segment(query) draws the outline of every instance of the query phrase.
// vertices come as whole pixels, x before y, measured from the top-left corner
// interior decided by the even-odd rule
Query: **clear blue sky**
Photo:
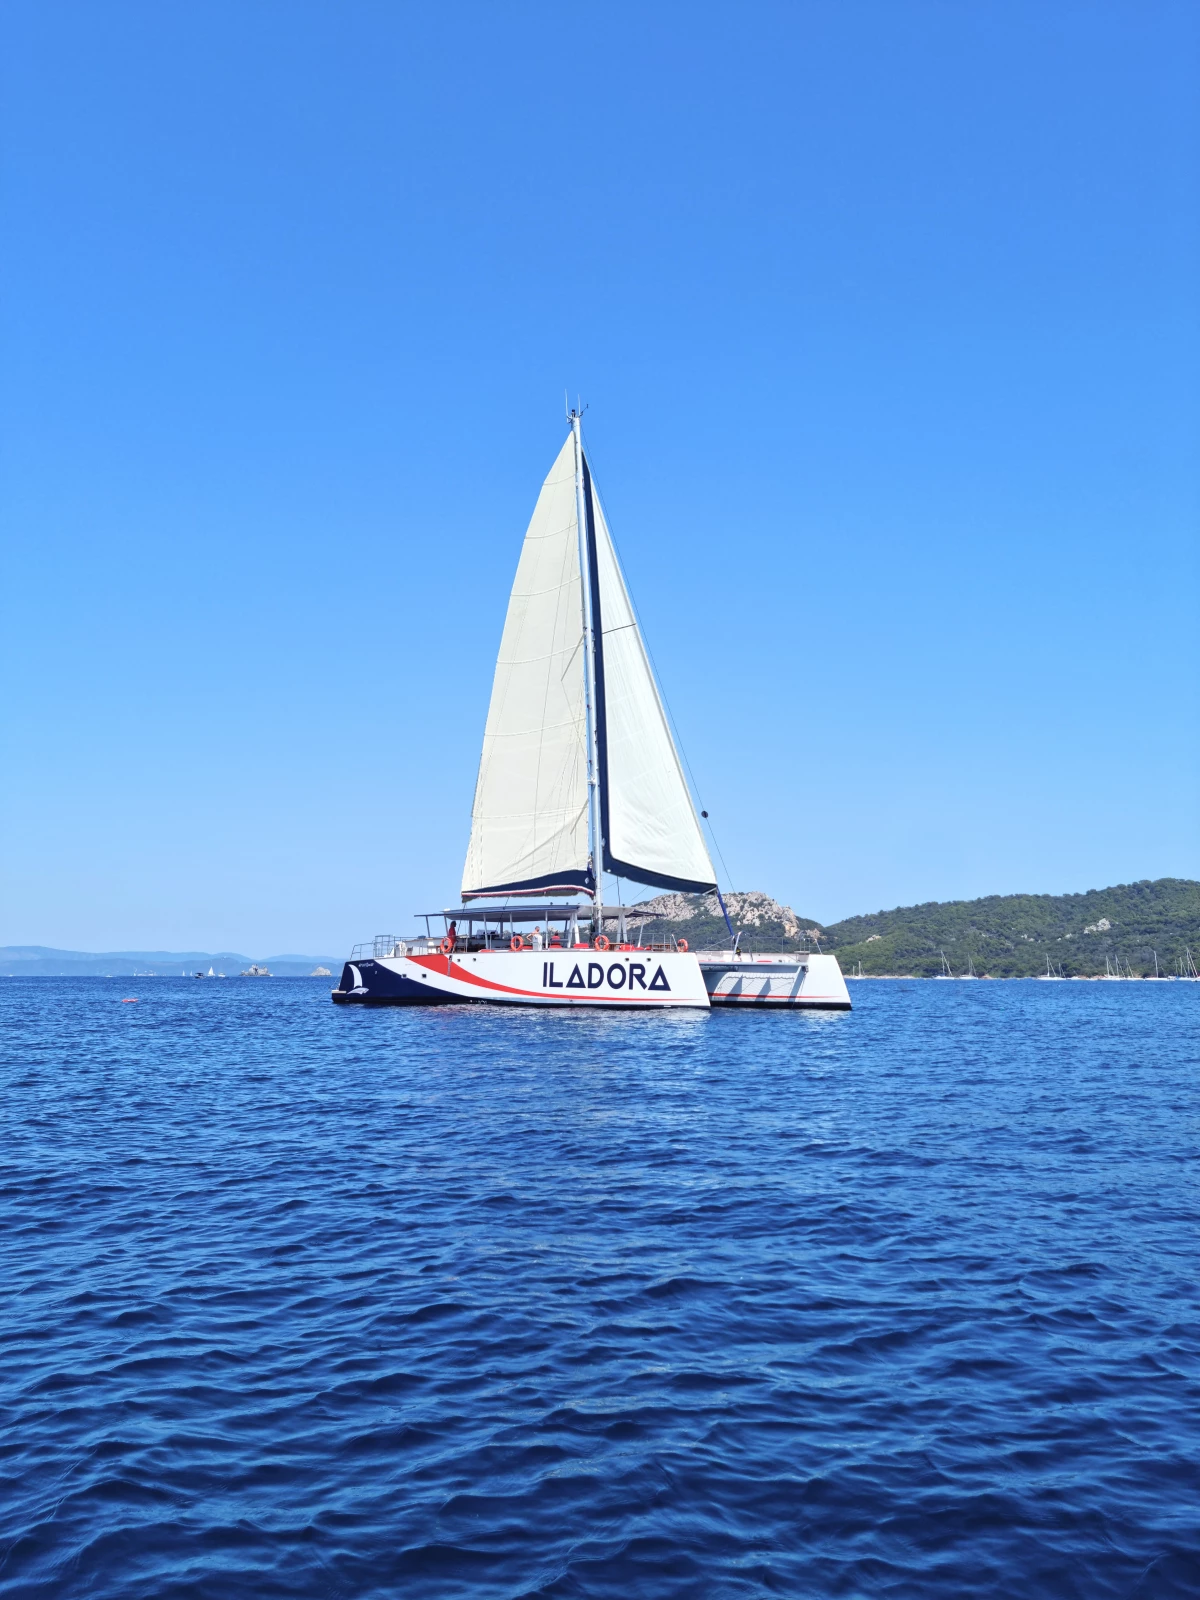
[[[1200,325],[1200,9],[1193,3],[923,3],[515,5],[215,0],[197,6],[10,0],[3,17],[3,892],[0,943],[333,952],[456,896],[494,658],[521,537],[540,482],[564,436],[563,388],[584,395],[593,462],[666,691],[735,887],[761,887],[821,920],[914,901],[1200,874],[1195,713]]]

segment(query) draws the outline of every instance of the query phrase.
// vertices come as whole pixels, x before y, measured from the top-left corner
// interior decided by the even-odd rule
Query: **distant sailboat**
[[[751,956],[734,951],[701,963],[683,939],[633,945],[620,907],[604,921],[604,873],[670,892],[717,892],[717,879],[583,446],[580,413],[572,411],[568,436],[545,480],[524,539],[500,645],[476,786],[459,906],[425,916],[425,936],[382,936],[353,952],[332,997],[336,1003],[395,1004],[476,1001],[549,1006],[673,1007],[745,1002],[850,1009],[850,1001],[836,957],[817,954]],[[436,917],[446,932],[439,938],[429,926]]]
[[[941,964],[942,968],[941,972],[934,976],[938,979],[943,980],[953,980],[954,975],[945,956],[944,951],[940,951]]]
[[[968,962],[967,971],[960,975],[959,981],[970,980],[978,980],[978,975],[974,969],[972,957],[968,953]]]

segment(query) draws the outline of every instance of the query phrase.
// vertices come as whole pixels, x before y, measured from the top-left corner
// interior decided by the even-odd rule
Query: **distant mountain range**
[[[342,959],[291,954],[252,958],[233,952],[200,952],[128,951],[104,953],[69,951],[37,946],[0,947],[0,976],[177,976],[212,969],[232,977],[254,965],[267,968],[274,976],[310,976],[316,967],[325,967],[334,975],[341,974]]]
[[[898,908],[822,925],[759,892],[727,894],[726,903],[743,949],[798,949],[820,947],[837,955],[844,971],[875,975],[936,976],[942,969],[942,952],[956,976],[971,964],[980,976],[1017,977],[1043,975],[1048,967],[1064,976],[1098,976],[1117,965],[1137,976],[1153,976],[1156,960],[1163,975],[1177,974],[1189,951],[1200,965],[1200,881],[1167,878],[1066,895],[1012,895]],[[728,947],[729,938],[715,894],[663,895],[642,903],[644,909],[665,912],[668,920],[654,925],[687,939],[692,949]],[[636,906],[626,914],[636,927]]]

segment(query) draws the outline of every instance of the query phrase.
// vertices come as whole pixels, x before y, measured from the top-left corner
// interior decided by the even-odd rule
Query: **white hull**
[[[380,957],[347,963],[339,988],[332,992],[335,1002],[386,1005],[468,1003],[512,1004],[551,1007],[591,1007],[635,1009],[710,1007],[709,995],[695,954],[680,952],[598,950],[586,947],[520,951],[486,950],[450,955],[435,953]]]
[[[696,953],[712,1005],[740,1006],[746,1008],[851,1009],[850,997],[836,956],[817,954],[790,955],[780,954],[754,955],[704,951]]]

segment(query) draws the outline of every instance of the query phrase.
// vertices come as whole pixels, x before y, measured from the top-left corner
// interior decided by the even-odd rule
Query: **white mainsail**
[[[715,887],[716,878],[624,579],[594,485],[589,482],[598,587],[597,701],[601,775],[601,811],[605,870],[658,887],[703,890]]]
[[[494,678],[473,807],[471,835],[462,880],[463,897],[493,891],[585,887],[590,885],[588,820],[586,714],[574,438],[569,436],[543,485],[525,537],[510,600]]]
[[[716,880],[627,589],[581,446],[576,418],[571,433],[545,481],[524,540],[503,633],[485,732],[462,887],[464,898],[486,894],[598,888],[598,867],[645,884],[683,890],[709,890]],[[588,650],[580,560],[586,565],[593,641],[595,775],[599,797],[598,838],[589,838]],[[579,501],[583,501],[586,539],[579,540]]]

